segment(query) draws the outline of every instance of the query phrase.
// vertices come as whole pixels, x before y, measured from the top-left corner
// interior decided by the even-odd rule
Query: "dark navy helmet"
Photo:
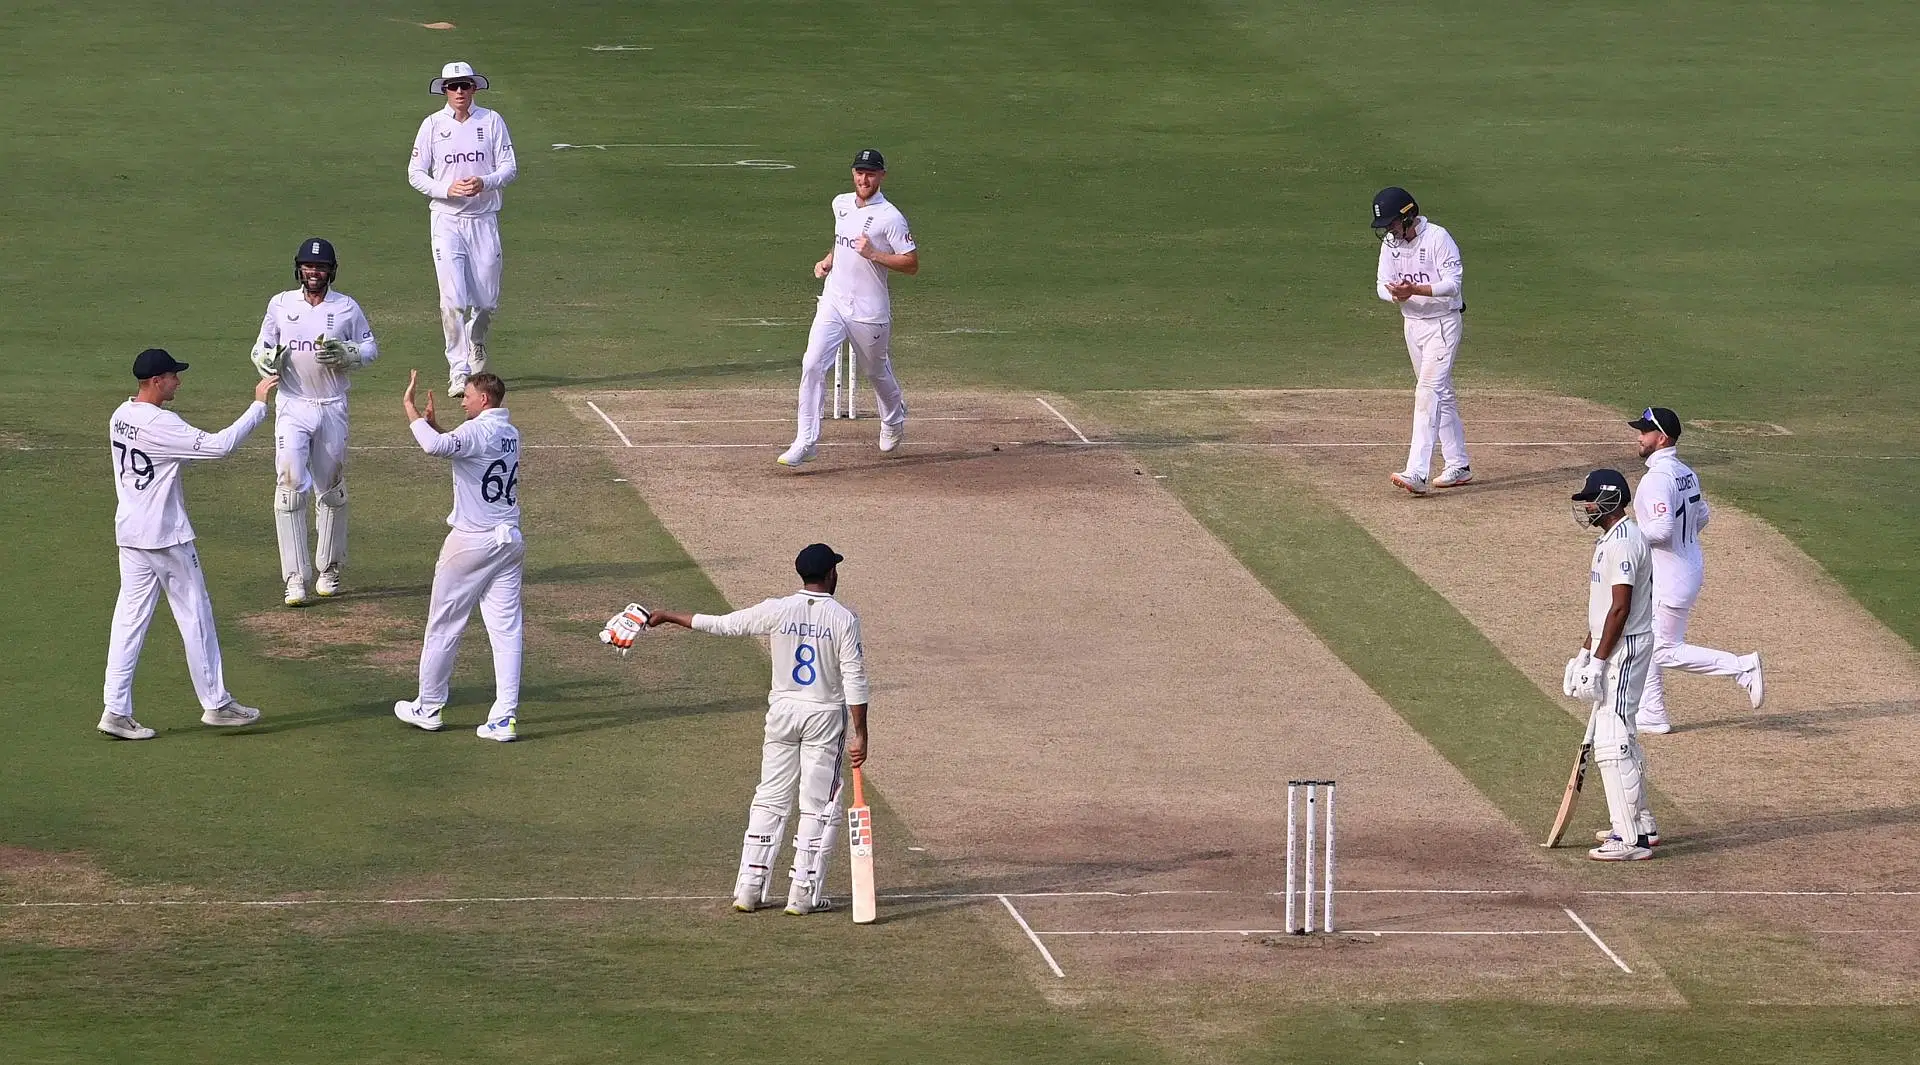
[[[1371,227],[1375,229],[1385,229],[1397,221],[1404,220],[1410,221],[1418,217],[1419,211],[1418,205],[1413,196],[1403,188],[1393,186],[1380,190],[1373,199]]]
[[[327,240],[317,237],[310,237],[303,241],[296,252],[293,269],[294,279],[297,285],[303,285],[300,269],[302,265],[314,264],[328,267],[327,279],[330,287],[337,276],[338,264],[333,245]]]

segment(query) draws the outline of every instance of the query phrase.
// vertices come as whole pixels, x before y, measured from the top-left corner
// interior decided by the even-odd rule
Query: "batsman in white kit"
[[[1639,453],[1648,465],[1634,500],[1636,517],[1652,550],[1654,580],[1653,621],[1655,640],[1653,662],[1639,706],[1637,724],[1641,733],[1664,734],[1671,731],[1660,672],[1665,667],[1703,675],[1730,677],[1747,693],[1751,708],[1758,710],[1764,701],[1764,680],[1760,654],[1739,655],[1686,642],[1687,624],[1704,582],[1704,561],[1700,538],[1711,517],[1697,475],[1677,457],[1677,443],[1683,427],[1671,408],[1650,407],[1628,424],[1639,432]]]
[[[1644,754],[1638,743],[1635,719],[1653,651],[1652,613],[1653,577],[1650,548],[1630,512],[1631,492],[1623,475],[1615,470],[1605,469],[1591,471],[1582,489],[1571,496],[1576,524],[1602,530],[1590,563],[1586,638],[1579,653],[1568,661],[1563,678],[1564,693],[1592,705],[1586,739],[1602,779],[1609,810],[1610,827],[1595,834],[1601,845],[1589,851],[1589,858],[1606,862],[1649,859],[1659,836],[1647,799],[1649,787]]]
[[[489,89],[489,80],[464,62],[451,62],[430,83],[430,92],[446,96],[448,105],[424,119],[415,137],[408,175],[411,186],[430,200],[430,231],[449,374],[448,396],[461,397],[467,376],[487,370],[487,339],[499,302],[502,271],[502,249],[498,223],[502,188],[517,178],[517,160],[506,123],[500,113],[474,105],[474,92]]]
[[[803,915],[832,908],[824,886],[841,796],[842,760],[857,768],[866,762],[869,683],[864,669],[859,617],[834,598],[841,556],[824,544],[812,544],[800,551],[794,565],[803,585],[801,591],[723,615],[688,614],[632,607],[609,621],[601,639],[626,651],[641,628],[670,623],[711,634],[770,637],[772,677],[764,734],[761,778],[752,801],[733,896],[735,910],[751,913],[767,901],[774,866],[797,788],[799,813],[786,914]]]
[[[797,435],[791,446],[775,460],[782,465],[796,467],[816,457],[827,374],[842,344],[851,344],[859,371],[873,384],[881,423],[878,446],[883,453],[891,453],[902,443],[908,410],[890,362],[891,314],[887,272],[918,274],[917,248],[904,215],[880,192],[886,173],[882,153],[869,147],[858,152],[852,164],[853,192],[837,195],[830,205],[835,218],[834,245],[813,267],[814,277],[825,279],[803,361],[799,391]]]
[[[309,588],[324,598],[339,594],[346,557],[348,519],[345,468],[348,428],[349,374],[378,358],[378,346],[363,311],[354,299],[331,289],[338,275],[338,259],[331,243],[315,236],[302,242],[293,260],[294,288],[271,297],[251,357],[261,376],[279,376],[281,383],[275,406],[275,523],[286,606],[307,606]],[[317,535],[316,553],[309,556],[308,504],[313,505]]]
[[[1372,227],[1381,238],[1375,290],[1380,299],[1398,304],[1403,317],[1403,332],[1417,381],[1408,461],[1404,469],[1391,475],[1392,483],[1414,495],[1423,495],[1431,488],[1452,488],[1470,483],[1472,474],[1451,373],[1463,335],[1463,261],[1458,247],[1448,231],[1420,215],[1418,204],[1407,190],[1389,186],[1374,197]],[[1445,462],[1440,476],[1428,480],[1436,438]]]
[[[242,726],[258,720],[260,710],[239,704],[226,688],[215,622],[179,478],[185,463],[226,457],[267,418],[266,397],[278,381],[269,375],[255,386],[253,402],[235,422],[218,434],[199,431],[163,406],[174,398],[187,365],[158,348],[142,351],[132,366],[138,393],[117,408],[110,419],[109,440],[116,495],[115,528],[121,582],[110,631],[100,732],[120,739],[145,741],[157,733],[134,719],[131,683],[159,597],[165,595],[179,629],[205,725]]]
[[[435,422],[431,392],[424,412],[415,406],[418,373],[412,371],[403,404],[411,432],[426,453],[452,460],[454,508],[447,521],[451,528],[436,563],[419,673],[417,698],[395,702],[394,713],[400,720],[427,731],[440,731],[454,663],[464,628],[477,604],[490,639],[497,692],[486,722],[475,729],[480,738],[503,742],[515,741],[523,656],[523,570],[525,553],[517,494],[521,439],[503,404],[506,389],[503,380],[490,373],[473,374],[466,383],[461,404],[467,420],[451,432],[442,433]]]

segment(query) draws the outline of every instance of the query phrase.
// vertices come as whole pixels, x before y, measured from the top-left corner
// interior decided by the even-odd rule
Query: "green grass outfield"
[[[528,438],[593,442],[548,390],[790,383],[835,194],[854,148],[881,146],[923,252],[924,274],[895,284],[904,382],[1016,388],[1405,386],[1396,318],[1372,299],[1367,200],[1381,184],[1407,184],[1464,245],[1471,307],[1461,386],[1517,385],[1793,430],[1698,452],[1712,492],[1777,524],[1910,644],[1920,637],[1920,433],[1899,220],[1914,197],[1917,9],[1911,4],[1432,4],[1388,14],[1369,5],[923,2],[866,10],[819,3],[346,5],[21,4],[0,10],[0,501],[5,756],[0,758],[0,845],[70,856],[54,880],[2,881],[4,903],[97,882],[137,896],[650,894],[725,888],[751,778],[763,660],[745,643],[685,641],[686,657],[648,665],[575,654],[605,612],[641,592],[698,609],[719,595],[593,452],[543,453],[525,471],[533,593],[526,744],[504,751],[398,731],[384,710],[409,684],[351,640],[291,660],[238,620],[277,600],[266,451],[193,472],[187,486],[237,694],[269,708],[257,739],[203,734],[169,620],[157,618],[136,692],[159,743],[112,745],[91,734],[115,579],[102,433],[134,352],[157,342],[194,364],[177,409],[204,426],[237,414],[254,376],[243,354],[300,237],[329,236],[386,352],[357,383],[354,443],[405,444],[396,401],[408,366],[441,366],[424,209],[402,172],[439,63],[467,57],[492,78],[522,159],[504,225],[508,274],[495,347]],[[1039,1061],[1906,1061],[1919,1030],[1908,1011],[1755,1010],[1716,987],[1682,987],[1689,1007],[1650,1014],[1529,1004],[1319,1006],[1208,1026],[1172,1009],[1053,1003],[1034,990],[1031,958],[990,913],[944,909],[880,927],[720,918],[712,904],[600,907],[465,907],[417,917],[370,912],[9,915],[0,944],[0,1041],[10,1061],[408,1061],[763,1060],[828,1055],[920,1062]],[[448,493],[443,465],[403,451],[354,454],[353,581],[413,641]],[[1350,524],[1260,524],[1188,499],[1268,584],[1445,752],[1460,739],[1332,608],[1322,583],[1262,561],[1311,542],[1330,560],[1378,556]],[[1437,600],[1431,626],[1393,626],[1394,654],[1483,657],[1494,652]],[[472,639],[455,686],[477,714],[486,658]],[[1476,785],[1509,803],[1524,769],[1469,768]],[[1381,612],[1412,575],[1384,565],[1365,607]],[[748,147],[552,151],[553,144],[742,144]],[[727,324],[758,316],[800,319],[780,329]],[[779,159],[792,170],[691,165]]]

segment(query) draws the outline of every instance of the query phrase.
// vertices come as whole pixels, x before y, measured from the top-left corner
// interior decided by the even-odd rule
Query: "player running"
[[[356,300],[331,290],[339,269],[332,243],[318,237],[303,240],[294,258],[295,288],[271,297],[251,358],[260,375],[281,377],[275,420],[275,520],[286,606],[307,606],[309,587],[325,598],[340,593],[347,541],[347,496],[344,471],[347,443],[349,374],[378,358],[378,345]],[[318,536],[315,556],[308,557],[308,503],[313,503]]]
[[[1403,317],[1403,333],[1417,379],[1409,458],[1403,471],[1391,474],[1391,482],[1414,495],[1470,483],[1472,474],[1451,373],[1463,335],[1463,266],[1460,250],[1448,231],[1423,217],[1412,195],[1398,186],[1381,190],[1374,198],[1372,227],[1382,236],[1375,291],[1381,300],[1398,303]],[[1428,480],[1436,437],[1443,453],[1444,469],[1439,477]]]

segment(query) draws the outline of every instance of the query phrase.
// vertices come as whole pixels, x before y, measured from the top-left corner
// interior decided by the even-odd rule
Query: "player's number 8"
[[[817,650],[811,645],[802,643],[797,646],[795,652],[795,664],[791,675],[795,683],[804,686],[812,685],[818,678],[818,672],[815,663],[817,659]]]
[[[481,494],[484,501],[490,503],[498,502],[504,499],[508,505],[517,505],[517,481],[518,463],[509,464],[503,459],[498,459],[489,465],[483,476],[481,486]]]
[[[119,454],[119,473],[123,476],[131,471],[135,478],[133,486],[136,490],[143,490],[153,482],[155,473],[151,458],[146,453],[116,441],[111,445]]]

